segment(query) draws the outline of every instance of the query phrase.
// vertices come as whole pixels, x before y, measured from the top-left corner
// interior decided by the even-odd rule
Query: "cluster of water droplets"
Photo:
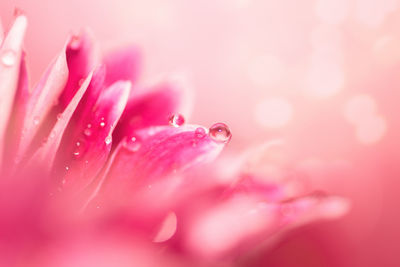
[[[231,132],[229,128],[226,124],[222,123],[214,123],[208,130],[208,134],[211,139],[216,142],[221,143],[225,143],[229,142],[232,136]],[[185,121],[184,117],[180,114],[174,114],[169,117],[169,125],[173,126],[174,127],[179,127],[183,125]],[[207,133],[206,129],[202,127],[198,127],[195,131],[195,138],[198,139],[203,139],[207,134]]]

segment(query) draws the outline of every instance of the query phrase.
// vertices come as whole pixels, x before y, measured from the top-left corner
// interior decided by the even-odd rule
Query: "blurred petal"
[[[6,129],[9,119],[15,94],[17,90],[20,68],[23,41],[27,25],[27,20],[25,16],[18,16],[4,40],[0,50],[0,96],[1,94],[0,103],[0,163],[2,158],[5,134]]]
[[[91,114],[86,120],[86,128],[75,129],[80,131],[80,136],[69,145],[66,150],[59,152],[59,158],[55,172],[56,176],[59,177],[56,182],[62,188],[75,190],[77,192],[85,188],[97,175],[106,161],[111,148],[112,139],[111,135],[124,109],[127,102],[131,87],[131,83],[126,81],[121,81],[115,83],[102,92]]]
[[[110,85],[116,81],[121,80],[129,80],[134,84],[137,80],[137,79],[141,65],[141,61],[140,54],[138,50],[135,46],[130,46],[123,49],[117,50],[105,56],[103,61],[106,66],[107,74],[105,82],[106,86]]]

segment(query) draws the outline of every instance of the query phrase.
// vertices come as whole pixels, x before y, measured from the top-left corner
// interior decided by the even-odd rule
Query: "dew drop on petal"
[[[68,165],[67,167],[66,165],[65,170],[68,171],[69,169]]]
[[[17,59],[17,55],[15,51],[11,50],[6,50],[2,53],[1,58],[1,62],[4,66],[9,67],[13,66],[16,63]]]
[[[62,113],[58,113],[60,114],[57,114],[57,120],[61,120],[63,116]]]
[[[81,39],[78,35],[73,35],[71,38],[70,42],[69,43],[69,47],[74,50],[76,50],[80,47]]]
[[[88,128],[84,130],[84,135],[88,137],[92,135],[92,130]]]
[[[140,149],[141,145],[141,144],[137,139],[137,138],[133,136],[129,139],[128,140],[125,146],[128,150],[132,152],[136,152]]]
[[[222,123],[217,123],[213,125],[212,125],[209,130],[209,135],[214,141],[218,142],[225,143],[229,142],[232,136],[229,128],[226,124]]]
[[[172,115],[171,115],[169,119],[169,123],[171,126],[178,127],[183,125],[185,121],[184,117],[182,115],[178,114],[174,114]]]
[[[109,145],[112,141],[112,137],[111,136],[107,136],[105,139],[106,146],[107,145]]]
[[[198,127],[195,131],[195,137],[198,139],[203,139],[206,135],[206,130],[202,127]]]
[[[105,122],[102,121],[100,124],[100,127],[104,127],[105,126]]]
[[[33,119],[33,123],[35,126],[39,124],[39,119],[40,121],[39,117],[35,116]]]

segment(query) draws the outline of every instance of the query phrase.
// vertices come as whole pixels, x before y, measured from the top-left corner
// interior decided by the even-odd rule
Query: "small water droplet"
[[[63,179],[62,182],[63,185],[65,185],[66,181],[66,179]]]
[[[67,172],[69,169],[69,167],[67,166],[65,168]]]
[[[134,136],[129,139],[128,140],[125,146],[128,150],[132,152],[136,152],[140,149],[141,145],[139,141],[138,143],[136,136],[135,138]]]
[[[105,142],[108,146],[112,141],[112,137],[111,136],[107,136],[105,139]]]
[[[38,116],[35,116],[33,119],[33,123],[35,126],[38,125],[40,120]]]
[[[184,124],[185,120],[183,116],[179,114],[172,114],[174,115],[170,116],[169,120],[169,124],[172,126],[177,127],[182,126]]]
[[[71,39],[69,43],[69,47],[74,50],[77,50],[80,46],[81,40],[80,36],[76,35],[73,35],[72,37],[71,35]]]
[[[88,137],[92,135],[92,130],[91,130],[88,128],[84,130],[84,135]]]
[[[100,124],[100,127],[104,127],[105,126],[105,122],[102,121]]]
[[[217,123],[213,125],[212,125],[209,130],[209,135],[214,141],[218,142],[225,143],[229,142],[232,136],[229,128],[226,124],[222,123]]]
[[[89,129],[93,126],[89,123],[87,126],[88,129],[89,127]]]
[[[6,50],[2,53],[1,57],[1,61],[4,66],[9,67],[13,66],[16,63],[17,59],[17,55],[15,51],[11,50]]]
[[[58,114],[57,115],[57,120],[61,120],[63,116],[63,115],[64,114],[60,113]]]
[[[56,136],[56,132],[54,130],[52,131],[51,132],[49,136],[50,138],[54,138]]]
[[[195,137],[198,139],[203,139],[206,135],[206,130],[202,127],[198,127],[195,131]]]

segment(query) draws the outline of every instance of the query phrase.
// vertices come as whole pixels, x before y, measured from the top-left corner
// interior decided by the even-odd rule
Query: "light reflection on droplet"
[[[107,136],[105,139],[106,146],[107,145],[109,145],[112,141],[112,137],[111,136]]]
[[[105,126],[105,122],[100,122],[100,127],[104,127]]]
[[[231,132],[229,128],[226,124],[222,123],[216,123],[210,127],[209,131],[209,135],[214,141],[218,142],[225,143],[229,142],[232,136]]]

